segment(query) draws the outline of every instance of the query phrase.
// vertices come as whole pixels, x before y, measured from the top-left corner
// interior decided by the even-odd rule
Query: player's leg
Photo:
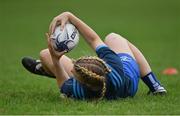
[[[119,35],[114,33],[112,33],[108,35],[105,40],[106,45],[108,45],[111,49],[117,53],[126,53],[130,55],[135,58],[138,64],[139,64],[140,72],[142,79],[145,83],[150,89],[152,92],[157,93],[161,93],[161,92],[163,93],[167,91],[162,87],[157,79],[153,73],[152,74],[151,68],[147,61],[141,52],[132,44],[126,40],[126,39]],[[153,77],[153,79],[150,78]]]
[[[36,60],[33,58],[29,57],[25,57],[22,59],[22,63],[25,68],[32,73],[45,76],[53,78],[55,78],[54,73],[54,67],[52,61],[51,56],[48,49],[45,49],[40,52],[40,60]],[[73,64],[71,60],[71,59],[64,55],[60,60],[61,63],[65,70],[68,74],[69,76],[73,76],[71,72],[72,68],[73,68]]]
[[[150,72],[151,72],[151,69],[148,63],[142,54],[136,47],[136,50],[134,46],[133,48],[133,45],[126,40],[126,39],[119,35],[114,33],[112,33],[108,35],[105,40],[106,45],[108,45],[111,49],[117,53],[126,53],[130,55],[135,59],[137,60],[137,62],[140,66],[140,70],[141,76],[144,76]]]
[[[46,72],[53,75],[54,73],[54,66],[52,61],[51,56],[48,49],[45,49],[41,51],[40,54],[40,59],[43,67]],[[63,55],[60,60],[59,63],[60,61],[66,72],[67,72],[69,76],[73,76],[72,72],[70,71],[73,69],[73,65],[72,60],[68,57],[64,55]]]
[[[154,94],[159,93],[166,93],[166,90],[164,88],[157,79],[157,78],[153,73],[149,64],[145,58],[144,56],[139,49],[132,44],[133,43],[128,42],[128,44],[136,59],[140,67],[141,78],[145,84],[149,87],[150,91],[154,93]]]
[[[46,70],[46,72],[44,67],[43,69],[42,63],[39,59],[37,60],[31,57],[23,57],[22,59],[22,63],[25,69],[34,74],[46,76],[51,78],[55,78],[55,77],[51,72]]]
[[[111,33],[107,35],[104,42],[105,42],[105,44],[109,47],[116,53],[126,53],[133,57],[134,59],[135,57],[132,52],[130,48],[129,47],[127,40],[123,38],[119,35],[115,33]]]
[[[124,79],[122,78],[126,79],[127,77],[131,80],[132,84],[131,82],[130,92],[132,96],[137,92],[139,80],[140,78],[140,71],[138,65],[132,52],[130,48],[129,47],[127,40],[120,36],[120,35],[113,33],[112,33],[110,34],[106,37],[105,41],[104,41],[106,45],[118,55],[121,61],[121,64],[118,66],[122,66],[121,68],[123,73],[125,73],[123,74],[127,76],[123,76],[122,74],[121,78]],[[127,84],[126,81],[125,83]]]
[[[131,43],[128,41],[128,44],[136,59],[138,64],[139,64],[141,77],[143,77],[149,73],[150,71],[151,73],[151,68],[149,64],[142,53],[141,54],[140,50]]]

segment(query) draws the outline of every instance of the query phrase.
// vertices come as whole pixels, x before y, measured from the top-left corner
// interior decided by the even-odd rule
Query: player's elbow
[[[103,43],[103,41],[99,38],[94,38],[90,43],[89,41],[90,46],[95,50],[97,46],[104,44]]]

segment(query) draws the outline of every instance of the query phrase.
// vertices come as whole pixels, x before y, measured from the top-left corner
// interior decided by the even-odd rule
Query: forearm
[[[81,20],[75,16],[73,14],[69,13],[69,21],[77,27],[81,34],[84,38],[90,45],[93,49],[95,49],[97,45],[97,44],[102,43],[103,43],[102,41],[95,31],[92,29],[86,24]]]
[[[54,74],[56,77],[57,83],[60,88],[66,79],[67,80],[69,77],[67,73],[65,71],[63,67],[59,61],[60,60],[53,60],[54,68]]]
[[[53,72],[56,77],[57,82],[59,87],[61,87],[65,80],[67,80],[69,77],[67,73],[67,71],[66,73],[63,67],[59,61],[61,57],[65,54],[66,51],[59,52],[55,51],[53,47],[52,46],[52,40],[47,32],[46,35],[48,43],[48,48],[51,55],[51,57],[53,64],[53,69],[51,69],[55,71]]]

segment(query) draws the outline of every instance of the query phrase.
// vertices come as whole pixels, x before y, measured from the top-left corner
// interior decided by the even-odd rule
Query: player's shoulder
[[[99,45],[96,47],[96,51],[100,51],[98,50],[103,49],[108,48],[108,46],[104,44],[100,44],[102,45]]]
[[[110,55],[117,55],[114,51],[110,49],[107,45],[103,44],[96,47],[96,52],[99,58],[103,59],[103,56]]]

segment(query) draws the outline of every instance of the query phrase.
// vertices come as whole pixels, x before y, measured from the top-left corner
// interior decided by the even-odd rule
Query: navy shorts
[[[120,90],[115,92],[117,93],[120,91],[119,96],[121,97],[125,96],[125,98],[127,94],[129,96],[133,96],[136,94],[138,87],[139,79],[140,75],[140,71],[139,66],[136,61],[133,57],[126,53],[118,53],[118,54],[113,51],[108,47],[104,45],[101,45],[96,48],[96,52],[99,58],[103,59],[112,69],[112,74],[114,71],[114,75],[117,75],[113,77],[113,75],[112,75],[108,77],[110,83],[111,81],[112,83],[110,84],[112,89],[111,90],[112,92],[115,88],[116,90],[116,87],[112,87],[112,85],[116,85],[115,86],[119,85],[121,86],[117,89]],[[113,79],[115,81],[113,84]]]
[[[134,58],[128,54],[124,53],[119,53],[118,55],[120,58],[122,62],[123,66],[123,70],[126,77],[129,77],[132,83],[131,90],[131,94],[134,95],[136,94],[134,93],[136,93],[138,89],[138,85],[140,76],[140,71],[139,66]]]

